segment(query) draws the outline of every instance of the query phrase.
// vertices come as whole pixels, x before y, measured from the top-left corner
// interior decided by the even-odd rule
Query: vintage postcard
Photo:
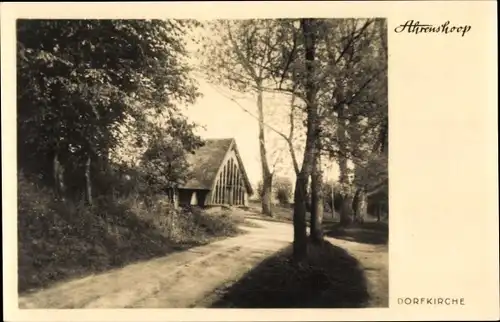
[[[204,321],[499,320],[499,300],[497,102],[497,25],[495,1],[363,1],[203,2],[1,3],[3,281],[4,321]]]

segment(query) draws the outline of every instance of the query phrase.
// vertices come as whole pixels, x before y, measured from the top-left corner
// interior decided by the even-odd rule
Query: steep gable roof
[[[248,179],[233,138],[225,138],[223,139],[210,139],[206,140],[204,145],[196,150],[195,153],[188,156],[187,160],[190,165],[191,169],[188,181],[180,188],[187,189],[199,189],[208,190],[212,189],[214,183],[219,170],[222,166],[222,163],[230,151],[234,147],[244,178],[245,183],[251,194],[252,188]]]

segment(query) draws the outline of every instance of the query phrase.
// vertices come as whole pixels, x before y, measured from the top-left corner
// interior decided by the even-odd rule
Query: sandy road
[[[258,221],[259,228],[243,227],[248,233],[163,257],[136,263],[100,274],[60,283],[46,289],[19,298],[19,308],[55,308],[59,309],[74,308],[170,308],[189,307],[222,284],[237,280],[266,257],[286,246],[291,241],[292,226],[288,224],[263,221]]]
[[[19,308],[48,308],[57,309],[80,308],[184,308],[193,307],[221,285],[234,283],[253,267],[269,256],[292,242],[293,231],[292,224],[246,219],[257,224],[261,227],[243,227],[249,233],[159,258],[133,264],[96,275],[60,283],[48,288],[19,298]],[[376,250],[373,246],[328,238],[333,243],[344,248],[358,259],[362,265],[367,266],[367,274],[373,275],[369,280],[369,289],[376,293],[387,292],[386,280],[380,279],[387,267],[387,255],[376,256],[380,263],[374,262],[368,254]],[[374,294],[372,306],[387,305]]]

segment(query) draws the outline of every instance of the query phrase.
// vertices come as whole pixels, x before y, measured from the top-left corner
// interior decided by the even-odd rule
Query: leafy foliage
[[[342,202],[342,195],[343,193],[342,186],[340,183],[332,181],[327,181],[322,184],[323,190],[325,208],[331,211],[332,205],[333,200],[334,211],[340,211]]]
[[[204,73],[209,80],[234,90],[241,92],[256,91],[263,86],[265,82],[273,78],[274,71],[272,67],[279,58],[278,45],[282,37],[279,27],[280,20],[262,19],[250,19],[246,20],[215,20],[206,24],[211,33],[210,40],[204,42],[199,54]]]
[[[257,195],[260,199],[262,197],[263,193],[263,184],[262,180],[260,180],[257,182],[256,193],[257,191]]]
[[[33,288],[43,287],[61,280],[99,272],[112,268],[121,267],[132,262],[162,256],[185,247],[203,244],[224,236],[233,236],[240,232],[236,226],[241,223],[239,218],[222,213],[208,215],[196,209],[173,209],[171,205],[160,198],[149,206],[134,194],[109,201],[106,196],[99,200],[97,207],[89,208],[82,203],[69,200],[65,203],[55,200],[51,190],[35,184],[34,180],[22,173],[18,173],[18,243],[19,291],[23,292]]]
[[[341,54],[330,53],[331,57],[339,57],[334,61],[338,62],[334,82],[338,85],[332,89],[330,99],[324,102],[325,106],[331,106],[324,118],[330,126],[323,127],[322,146],[325,151],[340,160],[349,159],[355,164],[354,179],[351,183],[356,186],[369,188],[387,180],[387,142],[388,134],[387,130],[388,122],[387,93],[387,51],[385,39],[386,27],[384,21],[379,19],[369,19],[358,21],[350,20],[337,24],[341,36],[341,40],[332,39],[332,34],[328,34],[326,40],[337,44],[334,51]],[[348,170],[342,167],[344,177],[349,176]]]
[[[177,187],[185,182],[189,174],[189,165],[186,158],[186,152],[191,152],[204,143],[201,139],[195,136],[186,134],[192,133],[193,125],[189,124],[183,120],[175,120],[172,119],[168,121],[171,135],[164,131],[158,131],[151,135],[147,150],[143,154],[139,168],[142,172],[147,185],[151,192],[159,192],[164,191],[169,188]]]
[[[74,167],[76,173],[88,157],[107,163],[112,153],[122,142],[124,138],[140,132],[139,146],[144,143],[144,129],[152,124],[147,119],[160,115],[174,119],[183,119],[177,104],[193,102],[198,95],[195,85],[188,77],[189,67],[186,61],[186,53],[183,34],[196,24],[190,21],[132,20],[18,20],[18,84],[18,146],[20,166],[50,181],[52,156],[57,155],[65,168]],[[172,137],[192,136],[191,128],[176,134]],[[70,178],[66,177],[68,183],[78,181],[78,177]]]
[[[274,181],[274,187],[275,197],[281,205],[289,205],[290,202],[292,197],[293,191],[293,183],[289,178],[285,177],[277,177]]]
[[[199,219],[199,214],[178,211],[159,200],[148,204],[143,197],[156,198],[156,193],[182,181],[186,174],[185,156],[203,142],[193,132],[196,125],[188,122],[182,112],[182,105],[193,103],[199,95],[196,85],[189,75],[191,68],[188,63],[185,35],[199,24],[191,21],[167,20],[17,20],[17,81],[19,196],[19,285],[21,290],[64,278],[123,265],[131,261],[165,254],[177,243],[197,243],[234,232],[235,224],[228,218]],[[62,203],[53,192],[57,180],[54,160],[60,163],[69,198]],[[92,208],[81,202],[81,194],[90,182],[95,196]],[[140,162],[128,155],[130,151],[138,153]]]

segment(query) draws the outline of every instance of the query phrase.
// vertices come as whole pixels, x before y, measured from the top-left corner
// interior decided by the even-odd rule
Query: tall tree
[[[372,64],[376,66],[371,72],[375,74],[375,78],[366,89],[370,99],[369,104],[370,109],[364,112],[365,119],[358,118],[353,120],[354,125],[351,130],[354,134],[355,140],[352,142],[358,146],[352,147],[352,150],[357,150],[363,157],[363,162],[356,162],[355,168],[354,184],[356,188],[355,200],[353,200],[354,220],[358,222],[364,222],[367,212],[367,208],[368,198],[382,190],[386,189],[388,181],[387,173],[388,121],[387,90],[387,59],[386,26],[384,20],[380,19],[374,21],[373,25],[369,31],[367,37],[373,49],[366,59],[367,64]],[[362,137],[362,139],[355,139],[358,137]]]
[[[321,153],[319,145],[316,149],[315,155],[313,163],[313,168],[311,176],[311,191],[310,232],[311,240],[316,243],[323,241],[323,235],[322,224],[324,213],[323,176],[321,162]],[[319,141],[319,134],[317,140],[315,141]]]
[[[314,26],[317,36],[315,49],[316,69],[315,77],[318,115],[316,132],[313,136],[317,139],[311,176],[312,203],[311,210],[311,236],[317,240],[321,240],[321,221],[323,214],[321,157],[323,149],[337,159],[341,172],[340,180],[344,186],[345,201],[343,221],[348,221],[351,217],[354,193],[352,189],[352,174],[348,164],[354,160],[349,153],[350,149],[359,149],[358,139],[352,128],[362,127],[361,122],[371,113],[366,105],[373,99],[373,85],[376,81],[378,71],[374,71],[377,61],[371,56],[374,50],[373,31],[374,20],[352,19],[334,19],[326,20],[320,19]],[[283,58],[277,68],[280,72],[275,73],[280,77],[277,88],[289,92],[305,100],[307,106],[307,70],[301,67],[302,57],[306,46],[304,37],[294,37],[293,22],[284,22],[282,29],[289,31],[291,42],[282,41]],[[358,189],[358,195],[362,194],[363,189]],[[363,127],[368,128],[372,125]]]
[[[85,193],[88,204],[92,202],[92,181],[99,169],[98,164],[108,162],[111,154],[120,145],[123,131],[142,131],[147,116],[166,112],[167,117],[183,117],[177,104],[193,102],[198,95],[196,88],[188,76],[189,68],[186,62],[184,35],[194,24],[189,21],[167,20],[17,20],[18,41],[17,45],[18,139],[19,166],[40,176],[62,190],[65,181]]]
[[[316,97],[318,89],[315,75],[316,65],[315,61],[316,49],[316,21],[313,19],[301,19],[300,23],[302,30],[304,41],[304,51],[305,71],[304,85],[306,100],[307,120],[306,143],[301,170],[296,180],[294,198],[294,210],[293,214],[294,222],[294,257],[296,261],[300,262],[307,256],[307,237],[305,220],[306,208],[307,187],[308,179],[311,174],[315,158],[316,140],[318,125],[318,109]]]
[[[324,95],[322,103],[330,107],[324,117],[330,119],[332,125],[322,137],[324,148],[338,161],[340,172],[339,180],[343,187],[344,203],[341,214],[341,221],[347,224],[354,220],[362,221],[363,203],[369,193],[370,188],[359,180],[355,180],[356,176],[354,172],[358,172],[366,167],[375,142],[387,122],[387,65],[382,38],[385,28],[383,20],[371,19],[347,19],[325,23],[326,29],[334,27],[338,33],[324,33],[324,40],[331,43],[327,48],[328,64],[332,70],[330,81],[324,81],[331,87],[325,86],[325,93],[331,92],[330,97]],[[349,166],[349,161],[355,165],[356,171]]]

